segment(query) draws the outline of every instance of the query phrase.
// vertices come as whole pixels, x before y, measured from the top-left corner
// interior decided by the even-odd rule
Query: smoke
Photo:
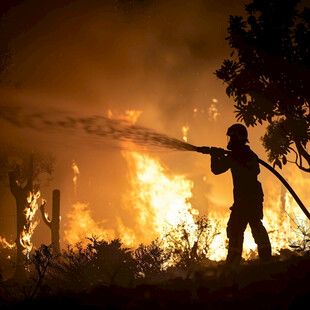
[[[140,145],[151,144],[154,149],[163,144],[184,147],[185,143],[174,144],[183,137],[181,129],[186,124],[190,129],[187,137],[189,144],[222,146],[226,141],[224,128],[234,120],[229,108],[217,103],[209,119],[208,109],[213,103],[212,99],[217,98],[223,105],[227,100],[223,85],[217,81],[213,73],[224,57],[230,54],[225,40],[228,14],[238,14],[244,0],[234,1],[233,8],[230,1],[177,0],[169,1],[140,1],[58,0],[50,1],[30,0],[21,1],[7,12],[1,30],[10,45],[13,59],[7,86],[1,90],[1,117],[7,121],[1,121],[1,143],[5,142],[53,152],[57,158],[54,179],[48,188],[42,188],[42,197],[47,199],[49,205],[51,191],[55,188],[61,188],[63,204],[60,211],[65,215],[70,206],[73,193],[71,164],[73,157],[79,164],[81,175],[79,182],[78,199],[89,202],[94,211],[94,217],[107,219],[106,223],[112,223],[115,216],[122,217],[120,193],[127,190],[126,163],[113,139],[133,140]],[[201,194],[210,190],[201,179],[205,174],[208,180],[210,175],[207,159],[186,152],[175,155],[161,153],[162,160],[176,173],[185,173],[194,180]],[[133,126],[123,121],[110,119],[107,115],[108,110],[122,112],[133,109],[142,111],[137,124]],[[197,207],[207,202],[205,198],[197,198]],[[223,197],[228,197],[221,183],[220,188]],[[14,200],[10,204],[14,214]]]
[[[141,7],[141,1],[131,1],[134,7],[130,10],[121,5],[114,7],[108,3],[120,3],[124,1],[70,1],[61,7],[56,4],[47,6],[39,16],[39,11],[43,6],[40,1],[25,1],[13,11],[12,16],[20,27],[27,28],[13,39],[15,66],[11,76],[12,82],[22,89],[31,89],[41,93],[52,94],[55,98],[55,93],[64,96],[74,104],[101,105],[117,104],[125,108],[128,103],[142,106],[153,105],[155,100],[147,101],[142,99],[154,96],[163,113],[169,115],[183,113],[187,106],[195,101],[202,81],[215,58],[226,56],[225,49],[226,44],[224,39],[226,30],[225,17],[220,21],[217,16],[226,7],[211,2],[193,1],[190,4],[186,1],[142,1],[145,5]],[[204,81],[204,88],[208,88],[208,81]],[[28,17],[24,16],[24,11],[28,11]],[[33,12],[34,7],[38,8]]]
[[[207,112],[213,100],[223,88],[216,80],[213,73],[221,59],[229,54],[228,47],[225,41],[228,15],[237,11],[239,1],[231,8],[228,1],[217,2],[197,0],[189,2],[185,1],[82,1],[50,1],[28,0],[11,9],[4,25],[5,33],[12,33],[11,45],[14,58],[14,65],[11,70],[10,83],[16,86],[16,93],[21,99],[19,103],[29,110],[29,102],[39,108],[49,106],[65,108],[71,112],[83,115],[104,115],[108,109],[123,111],[131,109],[142,109],[141,125],[181,138],[179,130],[186,122],[194,122],[198,132],[204,132],[201,127],[209,125],[190,117],[194,108]],[[195,128],[190,124],[192,136],[195,137]]]

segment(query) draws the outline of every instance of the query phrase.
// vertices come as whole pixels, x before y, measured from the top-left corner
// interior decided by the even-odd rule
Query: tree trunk
[[[18,184],[19,171],[20,167],[17,165],[14,171],[9,172],[9,176],[10,188],[11,192],[15,198],[16,202],[16,215],[17,223],[16,238],[17,256],[16,263],[15,278],[20,280],[24,279],[26,275],[25,266],[25,256],[23,253],[24,248],[21,243],[20,240],[23,231],[27,224],[26,219],[25,213],[24,211],[28,204],[27,198],[29,193],[33,191],[33,157],[31,154],[30,163],[30,174],[26,184],[24,187]]]
[[[53,216],[51,228],[52,238],[52,242],[54,247],[57,252],[60,252],[60,236],[59,232],[60,220],[60,191],[56,189],[56,190],[53,191],[53,203],[52,218]]]
[[[25,268],[25,256],[23,253],[24,248],[21,243],[20,240],[23,230],[27,223],[26,222],[26,218],[24,214],[24,210],[27,203],[27,193],[23,191],[20,191],[19,195],[15,196],[16,201],[17,213],[16,212],[17,220],[17,231],[16,236],[17,234],[16,240],[17,254],[15,275],[17,279],[21,279],[21,280],[25,277],[26,273]]]

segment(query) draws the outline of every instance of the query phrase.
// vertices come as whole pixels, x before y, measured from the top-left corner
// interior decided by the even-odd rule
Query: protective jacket
[[[258,160],[258,156],[252,151],[248,145],[245,145],[235,150],[233,150],[228,154],[215,154],[211,155],[211,169],[214,174],[220,174],[226,172],[229,168],[231,171],[233,180],[234,208],[244,209],[249,211],[249,205],[251,205],[251,212],[257,211],[262,212],[263,193],[261,184],[258,180],[257,177],[260,171]],[[259,217],[263,217],[261,213]]]

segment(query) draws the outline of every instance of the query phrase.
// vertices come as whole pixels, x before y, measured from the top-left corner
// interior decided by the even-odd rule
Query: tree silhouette
[[[226,92],[228,96],[234,98],[237,120],[242,121],[248,126],[255,126],[266,121],[268,125],[266,133],[262,138],[263,145],[268,153],[269,160],[280,167],[287,162],[286,155],[291,152],[295,154],[293,162],[303,171],[310,172],[310,153],[305,149],[310,137],[310,86],[309,82],[310,70],[310,8],[300,8],[300,0],[254,0],[253,2],[245,6],[247,20],[240,16],[230,16],[228,31],[229,35],[226,39],[233,50],[229,59],[224,60],[220,69],[216,70],[215,75],[227,84]]]
[[[48,246],[42,244],[38,249],[33,252],[35,253],[30,256],[28,263],[29,270],[30,274],[29,277],[22,286],[22,290],[24,297],[24,299],[28,300],[34,298],[39,291],[42,286],[46,274],[48,269],[52,263],[56,256],[53,250],[52,245]]]
[[[40,209],[43,220],[46,225],[50,228],[51,232],[51,241],[54,248],[56,252],[60,253],[60,234],[59,230],[60,224],[60,190],[56,189],[54,190],[53,190],[52,211],[52,218],[50,219],[46,211],[45,210],[46,201],[44,199],[44,201],[41,205]]]
[[[0,172],[9,170],[8,175],[10,190],[15,199],[16,203],[16,247],[17,251],[16,266],[16,271],[15,276],[21,279],[25,278],[25,255],[24,250],[27,248],[31,248],[30,231],[33,230],[32,226],[31,218],[27,218],[25,210],[32,212],[36,202],[34,201],[38,192],[39,184],[34,184],[35,175],[37,175],[47,170],[42,169],[41,162],[37,162],[34,166],[33,154],[30,155],[30,160],[22,160],[20,165],[15,163],[11,166],[3,159]],[[24,232],[28,234],[27,238],[22,238]],[[0,159],[2,154],[6,154],[4,150],[0,154]],[[51,162],[46,165],[52,167]],[[9,157],[3,156],[4,159]],[[33,172],[37,170],[37,174]],[[0,174],[0,181],[1,179],[1,172]],[[10,167],[12,167],[10,171]]]

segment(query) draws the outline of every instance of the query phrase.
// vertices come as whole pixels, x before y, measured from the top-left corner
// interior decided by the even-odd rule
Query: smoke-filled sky
[[[235,122],[232,100],[226,96],[224,84],[214,76],[214,72],[231,53],[226,40],[229,15],[244,15],[245,0],[169,0],[114,1],[86,0],[27,0],[21,1],[3,1],[0,7],[4,13],[1,32],[10,44],[13,60],[9,76],[9,85],[1,88],[1,102],[6,106],[20,107],[28,113],[46,113],[51,118],[55,116],[89,117],[96,115],[121,117],[129,110],[142,111],[136,123],[179,139],[183,137],[182,126],[188,126],[188,142],[197,145],[226,146],[226,129]],[[128,177],[128,164],[121,153],[122,144],[64,130],[17,128],[8,122],[1,120],[1,143],[23,145],[32,149],[52,152],[56,158],[55,171],[49,185],[41,185],[41,196],[47,200],[47,209],[51,203],[51,192],[55,187],[61,190],[61,203],[62,225],[66,225],[66,215],[75,201],[88,203],[96,221],[112,229],[118,216],[129,227],[134,227],[134,222],[124,210],[124,197],[130,189]],[[164,164],[169,174],[183,174],[194,183],[192,203],[203,215],[215,207],[227,211],[232,199],[231,175],[215,176],[210,172],[210,160],[208,156],[190,152],[163,150],[147,150]],[[1,235],[10,240],[15,239],[15,205],[9,189],[5,187],[2,191],[0,215]],[[263,160],[267,158],[259,140],[264,128],[249,128],[249,138],[252,148]],[[49,233],[42,221],[34,238],[35,242],[47,242]],[[78,165],[80,173],[78,177],[76,192],[73,183],[72,159]],[[272,184],[277,180],[262,170],[261,183]]]

